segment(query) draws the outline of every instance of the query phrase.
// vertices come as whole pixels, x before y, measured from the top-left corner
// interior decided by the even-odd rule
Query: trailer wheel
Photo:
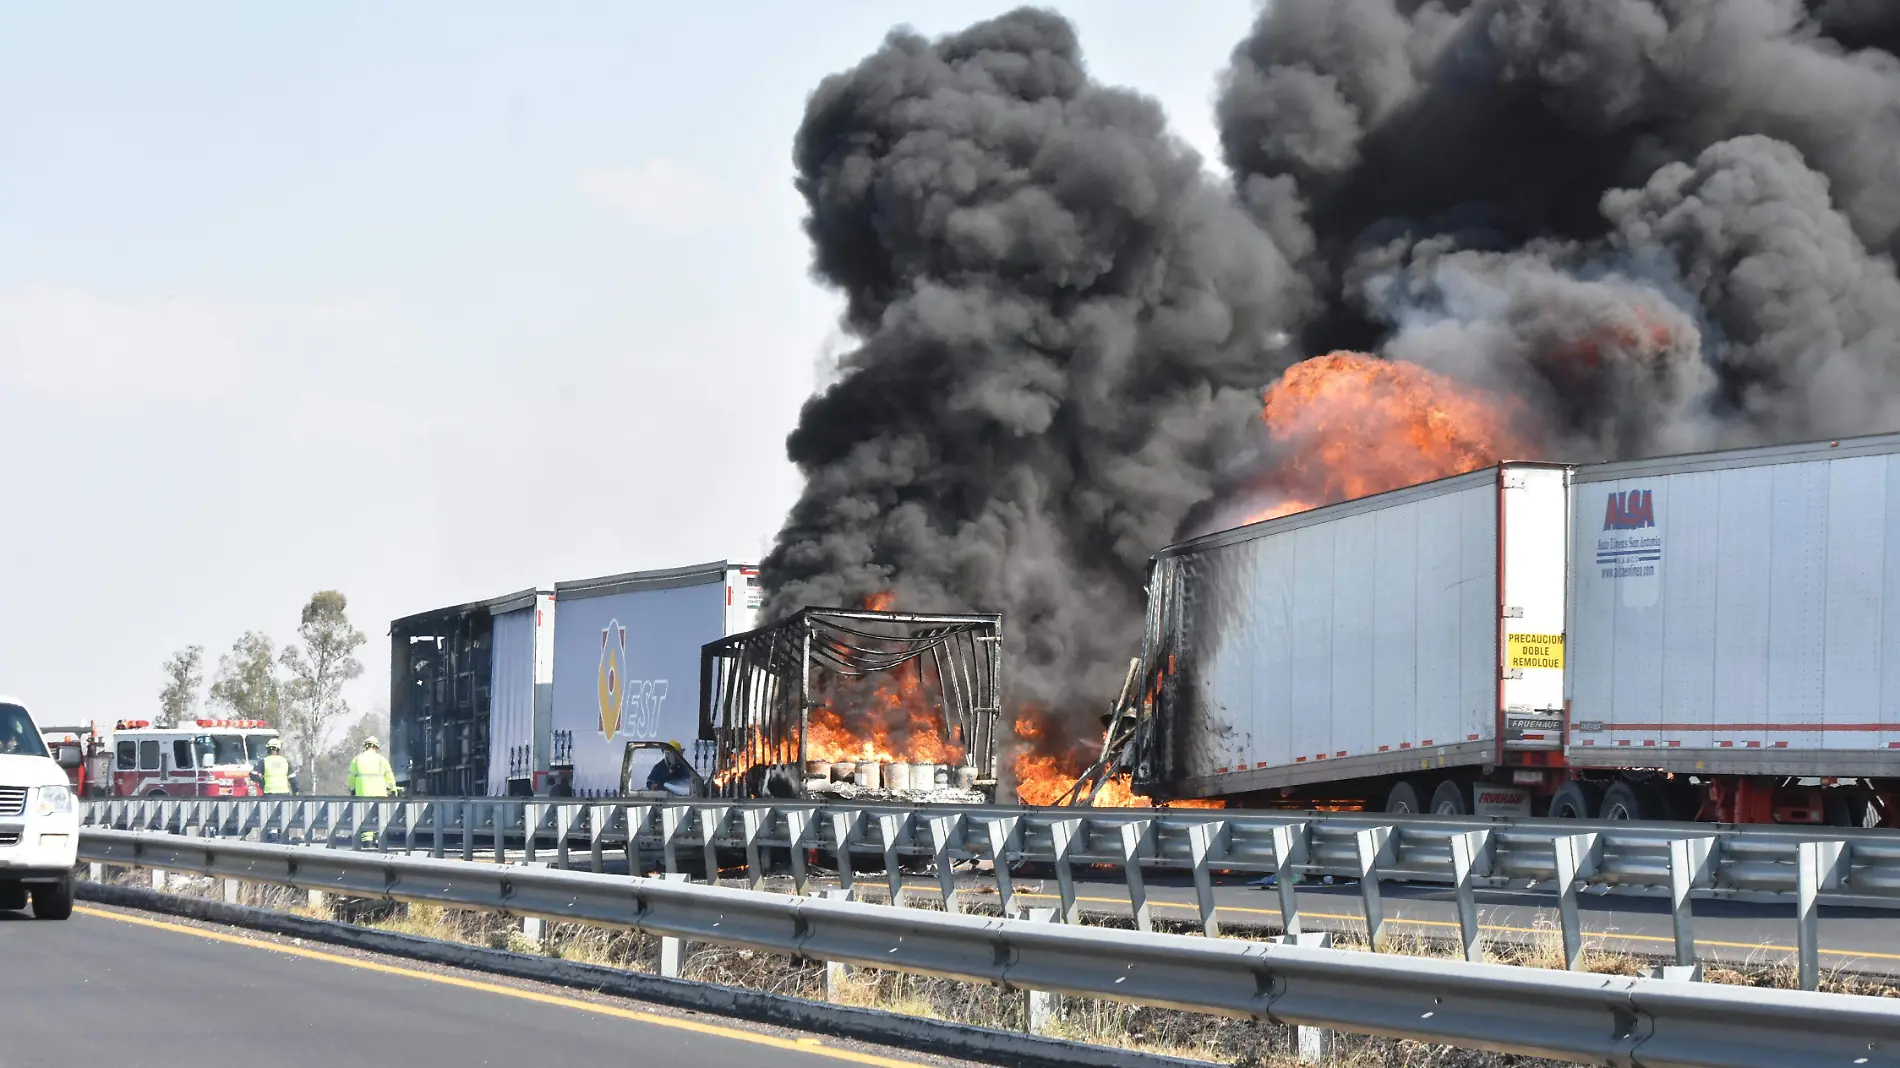
[[[1396,814],[1417,814],[1425,811],[1417,785],[1411,780],[1399,780],[1392,788],[1388,796],[1384,812]]]
[[[1650,798],[1644,796],[1644,792],[1628,782],[1620,781],[1612,784],[1604,794],[1601,803],[1600,818],[1605,820],[1636,821],[1651,819],[1657,817],[1656,806]]]
[[[1454,779],[1447,779],[1438,784],[1432,795],[1430,812],[1434,815],[1443,816],[1465,816],[1470,814],[1469,793],[1464,783]]]
[[[1594,784],[1581,781],[1572,781],[1564,784],[1552,798],[1548,814],[1551,818],[1584,819],[1596,818],[1598,792]]]

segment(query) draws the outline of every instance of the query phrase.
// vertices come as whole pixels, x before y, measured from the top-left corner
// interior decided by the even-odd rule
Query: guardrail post
[[[1845,848],[1845,842],[1804,841],[1798,844],[1797,861],[1797,934],[1799,981],[1802,990],[1817,991],[1820,974],[1818,894],[1837,880],[1838,867]]]
[[[681,939],[671,936],[663,936],[661,940],[660,971],[662,976],[676,979],[681,977],[686,949],[686,945]],[[686,883],[691,881],[687,874],[676,872],[666,872],[659,877],[665,881]]]
[[[943,906],[947,914],[955,914],[959,912],[951,850],[961,824],[962,816],[932,816],[929,821],[934,860],[938,875]]]
[[[1007,816],[986,819],[986,828],[992,859],[992,875],[997,889],[1000,913],[1005,917],[1013,916],[1013,881],[1009,870],[1008,845],[1021,817]]]
[[[1025,1031],[1030,1034],[1047,1034],[1057,1010],[1057,995],[1049,991],[1025,990],[1023,994]],[[1026,918],[1032,922],[1052,922],[1056,917],[1056,910],[1040,907],[1028,909]]]
[[[1224,820],[1192,823],[1188,828],[1193,878],[1201,923],[1204,935],[1211,938],[1219,935],[1215,896],[1211,880],[1210,859],[1216,843],[1224,828]]]
[[[630,805],[621,809],[625,833],[625,857],[629,874],[638,875],[643,873],[643,866],[640,862],[638,837],[646,830],[654,805]]]
[[[569,837],[580,809],[576,804],[556,803],[554,811],[557,840],[557,866],[564,871],[571,867],[571,855]]]
[[[1060,899],[1060,921],[1066,924],[1077,924],[1080,920],[1073,872],[1070,866],[1070,856],[1075,839],[1081,832],[1082,820],[1074,818],[1052,820],[1050,825],[1053,844],[1054,864]]]
[[[523,806],[524,859],[527,864],[535,864],[538,857],[538,834],[547,806],[531,802],[525,802]]]
[[[88,866],[88,872],[90,881],[98,883],[104,882],[104,870],[105,866],[99,862],[91,862]]]
[[[414,854],[418,827],[428,806],[425,802],[408,801],[402,803],[404,814],[404,854],[410,855]]]
[[[699,822],[702,838],[702,848],[707,886],[720,886],[720,870],[718,864],[716,838],[724,829],[729,807],[722,805],[707,805],[699,809]]]
[[[1306,823],[1274,826],[1272,832],[1275,868],[1273,876],[1280,903],[1284,935],[1297,937],[1301,932],[1301,924],[1298,908],[1297,887],[1302,877],[1297,867],[1304,851],[1306,832]],[[1209,884],[1211,901],[1211,878]]]
[[[849,846],[849,838],[859,815],[855,810],[834,812],[831,815],[835,845],[835,855],[840,886],[850,898],[854,889],[854,879]]]
[[[664,871],[666,875],[677,874],[679,870],[677,852],[678,839],[685,824],[680,807],[669,805],[661,808],[662,832],[662,848]]]
[[[1379,858],[1391,832],[1390,827],[1376,827],[1355,832],[1355,858],[1368,933],[1368,943],[1374,952],[1383,952],[1385,948],[1383,925],[1384,918],[1379,883]]]
[[[1141,820],[1122,824],[1119,828],[1126,880],[1132,909],[1137,929],[1146,932],[1153,931],[1151,908],[1148,903],[1140,863],[1140,850],[1152,826],[1151,821]]]
[[[902,905],[902,873],[898,858],[899,826],[909,817],[891,813],[879,813],[878,820],[885,863],[890,906],[895,907]]]
[[[222,895],[224,903],[231,905],[239,905],[241,898],[241,885],[239,881],[234,879],[223,879],[222,884]]]
[[[1596,834],[1587,833],[1560,835],[1552,839],[1564,954],[1567,969],[1580,972],[1584,967],[1582,931],[1578,900],[1579,884],[1586,864],[1595,846]]]
[[[808,811],[801,808],[791,808],[784,811],[783,815],[787,828],[789,847],[789,858],[793,876],[795,894],[806,895],[809,878],[809,869],[806,844],[811,825]]]
[[[1472,963],[1482,963],[1484,957],[1480,938],[1480,927],[1473,882],[1475,861],[1486,847],[1490,833],[1488,829],[1452,834],[1450,839],[1451,853],[1461,934],[1466,960]]]
[[[464,800],[459,805],[460,810],[462,858],[465,862],[472,862],[474,858],[474,805],[472,801]]]
[[[1289,1024],[1290,1042],[1298,1064],[1326,1064],[1330,1058],[1337,1035],[1332,1029],[1309,1025]],[[1333,948],[1333,935],[1329,932],[1295,933],[1274,937],[1268,940],[1276,944],[1301,946],[1305,948],[1328,949]]]
[[[1693,967],[1697,961],[1693,930],[1692,889],[1705,881],[1704,871],[1714,843],[1714,839],[1705,838],[1675,839],[1669,842],[1671,903],[1675,946],[1675,964],[1679,967]]]
[[[747,887],[756,891],[763,885],[764,869],[760,854],[759,839],[763,825],[764,812],[753,807],[741,810],[741,823],[747,866]]]
[[[168,878],[166,870],[153,868],[151,872],[151,879],[152,889],[157,892],[167,892]]]
[[[617,809],[613,805],[594,804],[589,807],[589,826],[590,870],[596,873],[603,873],[605,869],[602,836],[610,828]],[[629,874],[639,874],[632,871],[632,865],[630,860],[629,865]]]
[[[849,966],[841,962],[828,960],[825,963],[824,987],[826,1000],[834,1003],[838,1001],[845,981],[849,974]],[[844,902],[849,902],[850,892],[842,888],[821,890],[820,895],[823,899]]]

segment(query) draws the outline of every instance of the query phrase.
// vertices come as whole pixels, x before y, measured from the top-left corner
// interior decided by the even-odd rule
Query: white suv
[[[49,751],[36,725],[22,703],[0,695],[0,910],[25,909],[30,893],[35,917],[63,921],[72,913],[78,830],[77,801],[65,768],[78,766],[81,756],[76,746],[60,746],[57,758]]]

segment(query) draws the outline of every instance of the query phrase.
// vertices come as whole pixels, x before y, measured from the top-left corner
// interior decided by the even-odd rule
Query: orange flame
[[[965,747],[945,739],[941,711],[924,695],[918,662],[912,661],[872,678],[841,678],[833,681],[822,703],[812,710],[806,749],[808,760],[838,762],[892,762],[962,764]]]
[[[1512,428],[1518,411],[1515,402],[1407,363],[1342,350],[1295,364],[1266,392],[1263,417],[1272,439],[1285,447],[1288,455],[1255,492],[1268,500],[1243,521],[1256,522],[1481,468],[1511,457],[1536,453]]]
[[[1054,741],[1046,736],[1045,725],[1047,713],[1031,705],[1020,712],[1013,727],[1022,746],[1012,764],[1017,784],[1017,796],[1020,803],[1035,806],[1052,805],[1062,800],[1074,786],[1097,754],[1073,747],[1060,754],[1038,751]],[[1093,803],[1095,807],[1154,807],[1153,799],[1135,794],[1128,776],[1119,776],[1104,783]],[[1196,808],[1223,808],[1225,803],[1219,800],[1169,801],[1171,807]]]

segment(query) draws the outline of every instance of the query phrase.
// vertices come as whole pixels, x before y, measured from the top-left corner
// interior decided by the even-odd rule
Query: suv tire
[[[48,884],[36,884],[31,889],[34,917],[40,920],[67,920],[73,912],[75,895],[75,881],[71,873],[67,873],[59,882]]]

